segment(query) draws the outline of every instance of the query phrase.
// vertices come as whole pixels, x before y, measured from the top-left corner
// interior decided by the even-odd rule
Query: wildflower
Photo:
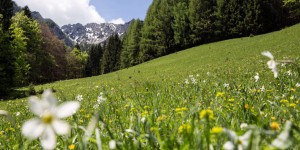
[[[286,72],[288,76],[291,76],[292,74],[291,70],[289,70]]]
[[[217,134],[222,132],[223,130],[223,128],[221,127],[214,127],[211,129],[211,133]]]
[[[271,117],[271,120],[276,120],[276,117]]]
[[[290,138],[290,135],[292,127],[292,123],[289,121],[287,121],[283,130],[278,136],[275,140],[272,141],[272,146],[273,146],[279,149],[285,149],[289,148],[292,144],[292,142]]]
[[[279,124],[276,122],[272,122],[270,125],[271,129],[274,130],[278,130],[279,128]]]
[[[21,113],[20,112],[16,112],[16,116],[20,116]]]
[[[178,128],[178,132],[179,134],[184,133],[191,133],[191,125],[189,124],[183,124]]]
[[[229,136],[231,140],[232,141],[227,141],[223,146],[224,149],[227,150],[233,150],[235,149],[235,145],[237,145],[238,150],[240,150],[247,149],[248,147],[250,138],[252,134],[252,131],[247,131],[244,135],[240,136],[237,136],[235,132],[225,129],[225,131]]]
[[[216,97],[224,97],[225,93],[226,92],[217,92]]]
[[[189,79],[192,81],[192,84],[197,84],[197,80],[193,77]]]
[[[107,99],[103,97],[103,93],[101,91],[100,96],[99,94],[97,101],[99,105],[101,102],[106,100]]]
[[[259,73],[256,73],[255,77],[254,75],[255,82],[258,82],[259,78]]]
[[[279,102],[283,103],[289,103],[289,101],[284,99]]]
[[[300,87],[300,83],[296,83],[295,87],[296,85],[296,87]]]
[[[61,135],[65,135],[69,133],[70,127],[68,123],[59,119],[65,118],[72,115],[76,112],[80,105],[78,102],[67,102],[58,106],[57,105],[57,100],[52,94],[51,90],[45,90],[42,96],[42,100],[40,100],[34,96],[29,97],[29,108],[34,114],[38,116],[38,118],[31,119],[24,123],[22,127],[22,134],[30,139],[35,139],[40,137],[41,144],[44,149],[54,149],[56,145],[56,138],[55,134]]]
[[[189,84],[189,80],[187,79],[185,79],[185,84]]]
[[[115,149],[116,147],[116,141],[114,140],[110,140],[109,145],[110,150],[111,149]]]
[[[246,123],[241,123],[240,127],[243,131],[244,130],[248,127],[248,124]]]
[[[75,149],[75,145],[73,144],[72,144],[67,147],[71,150],[74,150]]]
[[[229,86],[229,84],[227,83],[225,83],[223,84],[224,88],[228,88]]]
[[[234,98],[231,98],[227,100],[230,102],[234,102]]]
[[[204,110],[203,109],[200,113],[200,118],[202,119],[207,118],[205,119],[213,120],[214,119],[214,115],[212,110],[208,109]]]
[[[261,92],[264,92],[265,91],[265,87],[263,86],[260,88]]]
[[[81,101],[83,100],[83,96],[81,95],[77,95],[76,98],[76,100]]]
[[[244,107],[247,111],[249,109],[249,105],[247,104],[246,103]]]
[[[271,69],[274,74],[274,77],[277,78],[278,76],[278,74],[277,67],[276,67],[278,63],[275,61],[273,55],[268,51],[266,51],[261,54],[263,55],[270,58],[270,59],[267,63],[269,69]]]
[[[145,123],[146,122],[146,118],[144,117],[142,117],[141,120],[142,123]]]
[[[295,103],[291,103],[290,102],[289,107],[294,108],[296,107],[296,104]]]

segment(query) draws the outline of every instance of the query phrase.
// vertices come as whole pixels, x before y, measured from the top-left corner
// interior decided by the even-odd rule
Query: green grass
[[[73,117],[67,118],[72,127],[72,134],[67,138],[60,136],[57,147],[64,148],[72,143],[79,149],[87,146],[95,149],[98,145],[94,135],[86,146],[82,140],[84,133],[79,126],[86,127],[94,113],[101,120],[97,126],[100,130],[102,145],[103,149],[107,149],[109,140],[116,139],[119,149],[208,149],[208,144],[217,149],[222,149],[223,144],[228,140],[228,136],[225,132],[213,134],[210,130],[214,127],[221,127],[235,131],[240,135],[246,132],[239,127],[242,122],[253,126],[249,129],[253,132],[252,147],[257,146],[266,149],[271,149],[271,143],[284,127],[285,122],[289,120],[293,122],[293,142],[292,149],[300,149],[299,133],[294,131],[300,126],[299,117],[300,88],[295,85],[300,82],[300,24],[279,31],[257,36],[234,39],[198,46],[144,63],[134,67],[103,75],[89,78],[61,81],[43,85],[35,86],[36,90],[51,88],[55,89],[55,94],[61,102],[74,100],[77,95],[82,95],[81,109]],[[17,123],[11,123],[4,117],[0,118],[0,148],[16,149],[24,147],[40,148],[38,140],[29,141],[21,135],[20,130],[23,123],[33,116],[28,108],[27,98],[0,102],[0,110],[7,110],[15,119]],[[278,64],[279,78],[275,79],[266,64],[268,58],[261,55],[262,51],[270,51],[274,56],[276,60],[293,60],[293,63],[288,63],[284,67]],[[200,118],[200,112],[207,109],[212,110],[215,119]],[[97,102],[97,98],[102,91],[107,100],[99,104],[97,109],[93,108]],[[185,79],[193,78],[197,80],[197,84],[185,84]],[[280,129],[275,131],[269,126],[273,122],[278,123]],[[255,83],[254,76],[259,73],[259,80]],[[133,129],[134,133],[126,132],[126,129]],[[22,115],[16,116],[16,112],[20,112]],[[265,91],[259,90],[264,85]],[[290,70],[292,75],[286,74]],[[140,121],[144,117],[146,122]],[[229,84],[228,88],[223,86]],[[255,139],[259,139],[258,143]]]

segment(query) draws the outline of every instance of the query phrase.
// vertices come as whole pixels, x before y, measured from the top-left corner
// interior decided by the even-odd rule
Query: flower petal
[[[43,101],[41,101],[37,98],[39,97],[34,96],[30,96],[32,97],[29,97],[29,108],[33,114],[38,115],[36,116],[40,116],[44,111],[44,106]]]
[[[79,109],[80,105],[80,103],[79,102],[71,101],[69,102],[64,103],[57,107],[56,116],[59,118],[64,118],[72,115]]]
[[[56,144],[56,137],[54,132],[51,126],[47,126],[45,131],[41,137],[40,139],[41,143],[41,144],[44,150],[45,149],[50,150],[55,148]]]
[[[263,55],[270,58],[270,59],[274,59],[273,55],[268,51],[264,51],[266,52],[262,52],[262,56]]]
[[[227,150],[234,150],[234,145],[231,141],[227,141],[223,146],[224,149]]]
[[[48,102],[49,106],[56,106],[57,102],[56,98],[54,97],[51,90],[49,89],[48,89],[44,91],[42,95],[42,99]]]
[[[35,139],[39,137],[43,133],[45,129],[45,125],[43,124],[42,124],[41,120],[40,120],[36,118],[34,119],[29,120],[23,124],[22,129],[22,134],[30,139]]]
[[[70,127],[68,123],[64,121],[56,119],[54,121],[53,119],[52,125],[55,132],[60,135],[65,135],[69,133],[70,129]]]

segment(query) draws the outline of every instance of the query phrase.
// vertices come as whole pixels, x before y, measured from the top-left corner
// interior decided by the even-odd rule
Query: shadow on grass
[[[18,99],[27,97],[31,95],[29,91],[30,90],[11,89],[13,90],[10,90],[0,94],[0,99],[1,101],[10,100]]]

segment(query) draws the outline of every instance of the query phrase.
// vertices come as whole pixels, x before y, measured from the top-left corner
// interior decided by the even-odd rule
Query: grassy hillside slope
[[[173,147],[184,148],[200,147],[198,138],[207,135],[205,131],[202,132],[202,128],[194,125],[203,123],[201,118],[197,120],[200,110],[212,109],[216,118],[209,128],[216,126],[226,127],[232,129],[238,129],[240,124],[244,122],[261,126],[267,126],[273,121],[278,121],[282,129],[286,120],[294,120],[296,125],[299,125],[299,116],[294,114],[300,98],[300,88],[296,87],[296,83],[300,83],[300,24],[279,31],[262,35],[228,40],[199,46],[156,59],[133,67],[108,74],[88,78],[63,81],[36,86],[36,90],[51,88],[56,90],[55,94],[61,102],[75,99],[77,95],[82,95],[81,110],[77,117],[68,120],[84,126],[89,122],[91,114],[98,109],[102,118],[114,132],[115,137],[122,143],[126,143],[131,136],[125,137],[120,134],[125,132],[124,128],[130,128],[138,132],[153,135],[154,139],[148,139],[148,145],[123,145],[125,149],[138,148],[164,148],[168,149]],[[22,116],[17,119],[19,125],[30,117],[27,105],[27,98],[0,102],[0,109],[6,110],[13,114],[20,111]],[[270,59],[260,54],[264,51],[270,51],[274,56],[276,60],[293,60],[293,63],[285,65],[278,65],[279,76],[276,80],[266,63]],[[273,107],[268,101],[276,101],[277,106],[282,106],[280,101],[292,97],[288,104],[295,104],[295,107]],[[146,117],[150,126],[141,128],[140,117]],[[221,148],[226,138],[220,138],[213,146],[217,149]],[[107,100],[97,104],[97,99],[101,91]],[[110,138],[103,130],[103,143],[107,144]],[[192,131],[199,131],[191,134],[186,124],[192,125]],[[271,142],[272,138],[267,138],[262,143],[266,145]],[[150,127],[159,128],[161,132],[154,132]],[[255,82],[254,76],[259,73],[259,81]],[[182,135],[183,129],[188,133],[187,137]],[[261,116],[260,111],[267,115]],[[163,125],[162,120],[168,122]],[[180,140],[187,141],[181,144]],[[295,149],[300,147],[297,143]],[[141,139],[140,135],[134,136]],[[79,141],[76,146],[81,146]],[[277,118],[271,121],[271,117]],[[204,143],[209,141],[202,139]],[[193,85],[193,81],[198,82]],[[189,140],[192,136],[194,140]]]

